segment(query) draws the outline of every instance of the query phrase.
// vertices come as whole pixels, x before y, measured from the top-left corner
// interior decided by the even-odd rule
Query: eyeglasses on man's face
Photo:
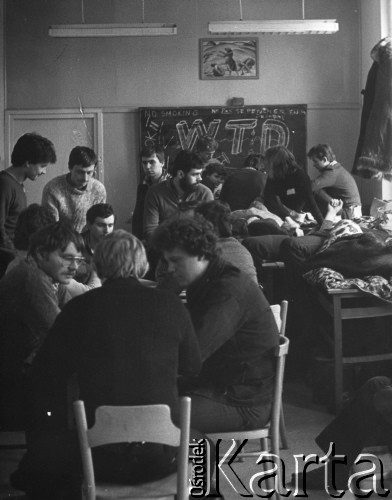
[[[61,255],[61,260],[62,258],[63,262],[69,265],[74,264],[77,266],[78,266],[85,262],[85,258],[68,255]]]

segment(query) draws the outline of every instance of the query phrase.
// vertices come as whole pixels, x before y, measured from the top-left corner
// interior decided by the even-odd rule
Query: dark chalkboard
[[[270,146],[284,145],[292,151],[300,165],[306,167],[306,125],[307,105],[251,105],[242,107],[189,107],[167,108],[140,108],[141,149],[151,144],[163,146],[168,160],[169,167],[180,149],[194,149],[198,137],[208,134],[216,138],[219,144],[219,148],[215,153],[214,157],[224,162],[227,167],[238,169],[242,167],[245,158],[251,153],[264,153]]]

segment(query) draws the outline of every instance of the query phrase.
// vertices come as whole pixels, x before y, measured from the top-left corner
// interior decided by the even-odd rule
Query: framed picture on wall
[[[200,78],[204,80],[243,79],[259,79],[258,51],[258,38],[204,38],[200,40]]]

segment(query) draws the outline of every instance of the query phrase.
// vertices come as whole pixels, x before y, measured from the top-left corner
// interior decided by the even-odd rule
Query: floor
[[[313,403],[310,389],[304,383],[286,383],[284,395],[284,409],[289,449],[280,451],[285,467],[286,487],[292,490],[288,498],[296,498],[294,485],[289,485],[292,474],[295,470],[295,460],[294,455],[307,455],[311,453],[320,453],[320,450],[314,441],[315,437],[335,416],[328,412],[324,406],[320,406]],[[222,473],[219,480],[220,486],[220,491],[224,496],[226,500],[236,500],[246,495],[245,486],[249,489],[249,482],[254,474],[260,473],[261,469],[252,458],[247,458],[241,463],[236,462],[232,466],[241,482],[232,474],[229,478],[232,482],[231,485]],[[392,482],[390,473],[392,466],[391,457],[383,448],[368,450],[380,457],[387,473],[384,477],[385,481],[384,486],[392,490]],[[314,500],[332,499],[330,495],[323,491],[307,490],[307,498]],[[347,500],[358,498],[352,493],[348,491],[342,497]],[[256,443],[251,443],[250,448],[257,449]],[[256,499],[257,490],[254,486],[254,495]],[[371,488],[372,484],[366,483],[367,488]],[[388,497],[392,498],[392,492]]]
[[[327,412],[325,407],[313,403],[310,389],[303,383],[286,383],[284,394],[284,409],[288,439],[289,449],[280,451],[284,462],[285,468],[286,487],[294,488],[288,485],[292,473],[295,469],[295,460],[294,455],[307,455],[311,453],[319,453],[320,451],[315,443],[314,438],[325,425],[333,418],[333,414]],[[255,459],[247,458],[242,463],[236,462],[232,465],[233,473],[227,474],[220,473],[218,480],[220,489],[226,500],[236,500],[249,495],[249,480],[256,474],[261,472],[260,465],[258,466]],[[14,496],[9,496],[8,476],[15,468],[21,455],[19,450],[5,452],[0,450],[0,500],[13,498],[21,499],[17,492],[13,491]],[[324,491],[308,491],[308,497],[312,500],[319,500],[332,498]],[[391,471],[391,459],[389,455],[380,455],[387,470]],[[349,500],[356,498],[352,493],[346,492],[342,498]],[[257,488],[257,482],[253,482],[255,486],[253,496],[257,498],[256,494],[261,492]],[[250,447],[256,449],[257,443],[251,443]],[[379,454],[382,450],[371,450]],[[295,497],[293,490],[289,497]],[[389,487],[392,488],[392,480]]]

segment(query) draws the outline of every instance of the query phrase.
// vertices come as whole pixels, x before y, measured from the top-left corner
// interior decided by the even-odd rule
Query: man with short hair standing
[[[153,187],[148,191],[145,202],[144,211],[144,237],[148,242],[154,232],[159,224],[177,212],[179,204],[183,202],[196,201],[202,202],[207,201],[212,201],[214,198],[210,189],[201,183],[201,176],[203,169],[203,161],[199,155],[191,151],[183,150],[178,153],[174,161],[173,168],[173,177]]]
[[[27,133],[20,137],[16,143],[11,155],[11,166],[0,172],[0,248],[14,251],[13,238],[16,225],[19,214],[26,208],[27,204],[25,191],[23,183],[27,179],[34,181],[37,177],[45,174],[47,165],[55,163],[57,159],[53,144],[50,140],[35,133]]]
[[[22,421],[23,413],[21,408],[22,400],[22,375],[27,371],[61,308],[70,298],[66,286],[71,282],[82,259],[83,243],[81,236],[73,231],[67,224],[56,222],[43,227],[31,236],[27,259],[18,264],[0,280],[0,322],[2,326],[0,338],[0,414],[2,421],[17,427]]]
[[[136,202],[132,218],[132,233],[142,241],[143,236],[143,219],[144,205],[147,193],[150,187],[163,182],[169,178],[168,174],[165,168],[165,159],[164,150],[159,146],[152,146],[142,150],[140,153],[141,162],[144,174],[144,178],[138,186],[137,191]]]
[[[73,148],[70,154],[68,163],[69,173],[56,177],[47,183],[44,188],[42,198],[42,205],[48,207],[52,212],[57,220],[65,220],[69,221],[77,232],[81,232],[85,226],[86,222],[86,212],[92,205],[106,202],[106,191],[104,186],[101,182],[94,178],[98,159],[94,151],[88,147],[82,146],[78,146]]]
[[[217,237],[210,223],[200,218],[179,218],[164,222],[153,234],[152,243],[157,250],[161,251],[168,264],[168,271],[186,292],[187,304],[199,343],[203,364],[199,378],[193,381],[191,392],[192,400],[191,426],[203,432],[223,432],[254,429],[265,425],[270,418],[275,364],[274,351],[278,343],[278,330],[270,307],[258,285],[250,277],[218,256]]]

